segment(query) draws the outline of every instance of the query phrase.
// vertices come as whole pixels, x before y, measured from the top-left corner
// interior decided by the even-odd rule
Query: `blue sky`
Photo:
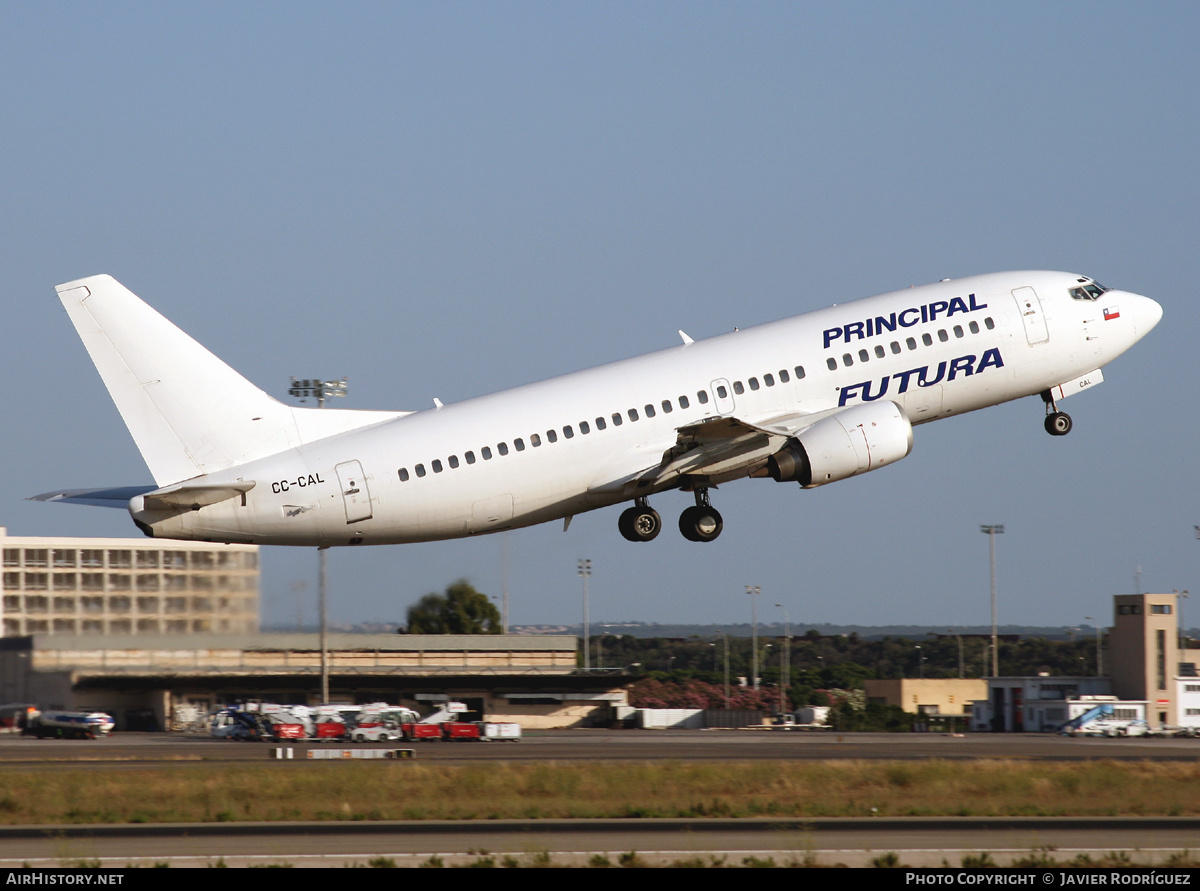
[[[140,483],[150,478],[52,291],[57,282],[108,271],[256,383],[284,399],[289,376],[350,377],[348,407],[418,409],[671,345],[679,327],[697,338],[947,276],[1026,268],[1066,269],[1154,297],[1165,307],[1164,323],[1106,371],[1107,382],[1062,404],[1076,422],[1070,437],[1048,438],[1036,398],[918,428],[912,456],[875,474],[812,491],[757,480],[724,486],[713,496],[726,521],[720,541],[700,547],[669,531],[651,545],[629,545],[616,532],[617,509],[484,539],[331,553],[332,619],[400,621],[408,604],[462,576],[495,595],[506,572],[513,623],[578,621],[577,558],[593,559],[592,621],[747,621],[746,584],[761,585],[760,619],[784,602],[794,622],[976,624],[988,621],[987,541],[978,524],[1005,523],[998,547],[1001,622],[1072,625],[1108,612],[1111,594],[1141,590],[1199,589],[1196,393],[1199,78],[1194,43],[1200,12],[1194,4],[690,3],[0,4],[0,9],[0,241],[5,319],[0,338],[7,388],[1,521],[13,535],[134,535],[122,512],[28,502],[26,496],[55,487]],[[272,547],[264,556],[264,620],[278,623],[313,616],[316,554]],[[673,492],[654,501],[670,525],[689,497]]]

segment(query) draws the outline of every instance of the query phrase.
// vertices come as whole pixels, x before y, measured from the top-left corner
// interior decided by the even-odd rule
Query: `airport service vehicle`
[[[514,722],[480,722],[481,739],[485,741],[505,741],[516,742],[520,740],[522,733],[521,725]]]
[[[30,703],[11,703],[0,706],[0,732],[19,732],[25,729],[34,715],[38,712],[37,705]]]
[[[673,489],[691,493],[695,502],[680,514],[679,529],[689,541],[712,542],[724,523],[708,494],[721,483],[748,477],[816,487],[882,468],[910,454],[914,426],[1025,397],[1041,396],[1046,431],[1060,437],[1073,426],[1057,402],[1103,381],[1101,369],[1144,337],[1163,315],[1156,301],[1070,272],[1022,271],[943,280],[697,341],[686,335],[672,348],[453,404],[420,411],[363,411],[290,407],[267,395],[106,274],[58,285],[58,294],[153,476],[155,484],[112,489],[54,490],[34,499],[123,507],[146,535],[158,538],[324,547],[453,539],[562,519],[565,527],[580,512],[632,502],[619,516],[618,529],[627,540],[647,543],[659,534],[663,521],[648,499]]]
[[[106,713],[100,712],[43,711],[33,714],[24,733],[34,735],[41,739],[50,738],[93,739],[110,734],[115,726],[113,718]]]

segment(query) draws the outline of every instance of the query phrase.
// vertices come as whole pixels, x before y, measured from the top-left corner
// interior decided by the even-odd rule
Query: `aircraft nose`
[[[1163,314],[1162,306],[1153,299],[1140,295],[1133,294],[1134,306],[1135,332],[1138,337],[1142,337],[1157,325],[1161,319]]]

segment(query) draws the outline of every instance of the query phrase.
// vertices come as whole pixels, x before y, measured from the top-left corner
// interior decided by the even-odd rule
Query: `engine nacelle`
[[[882,401],[876,403],[857,405],[822,420],[803,431],[783,449],[768,459],[767,471],[776,482],[797,481],[803,488],[812,488],[882,467],[908,455],[913,447],[912,426],[904,412],[894,402]]]

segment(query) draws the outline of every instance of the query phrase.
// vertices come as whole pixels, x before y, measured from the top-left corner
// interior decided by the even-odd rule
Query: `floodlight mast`
[[[329,700],[329,674],[327,636],[328,631],[327,614],[327,546],[318,547],[319,563],[319,629],[321,660],[321,704],[327,704]],[[326,397],[345,397],[348,393],[348,380],[345,376],[339,380],[309,379],[299,379],[291,377],[291,383],[288,391],[289,395],[300,399],[302,403],[308,398],[316,398],[318,408],[323,408]]]
[[[998,677],[998,650],[996,585],[995,535],[1004,533],[1003,523],[993,525],[980,525],[980,532],[989,535],[990,568],[991,608],[991,637],[992,659],[992,677]]]

